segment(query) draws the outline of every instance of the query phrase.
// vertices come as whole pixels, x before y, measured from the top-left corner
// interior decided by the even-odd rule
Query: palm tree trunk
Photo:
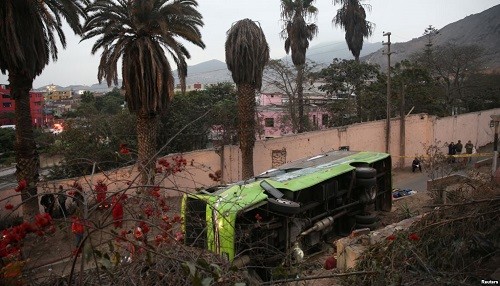
[[[16,138],[15,146],[16,152],[16,177],[18,181],[25,180],[28,186],[20,192],[23,205],[23,216],[24,220],[29,220],[39,213],[39,207],[37,193],[37,183],[39,179],[39,175],[38,171],[40,166],[39,155],[36,149],[36,145],[32,128],[32,120],[30,106],[30,98],[29,91],[31,91],[33,79],[22,73],[9,71],[9,81],[11,88],[11,95],[15,102]]]
[[[253,150],[255,142],[255,111],[256,107],[255,100],[255,88],[249,84],[238,85],[238,111],[240,115],[240,121],[238,131],[240,148],[242,155],[242,178],[247,179],[253,177],[254,173],[253,168]]]
[[[301,133],[305,131],[306,122],[306,118],[304,116],[304,110],[303,89],[303,81],[304,65],[299,65],[301,66],[296,66],[297,70],[297,88],[298,110],[298,116],[299,124],[298,133]]]
[[[138,149],[138,167],[141,177],[141,185],[154,185],[156,158],[156,151],[157,143],[156,138],[158,126],[158,119],[156,114],[152,115],[143,113],[138,113],[137,122]]]

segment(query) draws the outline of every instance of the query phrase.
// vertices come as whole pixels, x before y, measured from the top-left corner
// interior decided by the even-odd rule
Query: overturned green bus
[[[267,268],[299,261],[306,255],[314,253],[327,238],[336,235],[348,234],[352,229],[362,227],[376,228],[378,221],[374,213],[368,213],[367,209],[389,211],[392,205],[391,182],[391,158],[389,154],[374,152],[333,151],[331,152],[285,164],[276,169],[269,170],[249,180],[225,186],[219,186],[203,190],[195,194],[188,194],[183,197],[182,208],[184,239],[187,245],[208,249],[225,257],[236,266],[243,266]]]

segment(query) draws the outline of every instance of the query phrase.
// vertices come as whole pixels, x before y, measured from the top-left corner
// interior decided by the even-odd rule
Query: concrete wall
[[[361,123],[348,126],[257,141],[254,150],[254,170],[256,175],[273,167],[273,159],[275,164],[287,162],[333,150],[337,150],[342,146],[349,146],[350,150],[385,151],[385,120]],[[493,141],[493,128],[488,127],[492,114],[500,114],[500,109],[484,111],[442,118],[420,114],[409,115],[406,119],[406,154],[405,163],[407,167],[415,155],[421,155],[425,153],[424,146],[438,142],[443,145],[443,152],[448,152],[444,144],[461,139],[464,143],[470,140],[479,148]],[[186,153],[182,155],[188,163],[185,171],[173,176],[165,177],[163,173],[156,176],[160,186],[167,188],[169,195],[177,195],[181,192],[191,192],[200,187],[219,184],[210,179],[209,174],[223,168],[223,178],[225,182],[234,182],[241,179],[241,158],[238,146],[225,146],[223,152],[212,149],[202,150]],[[104,180],[110,185],[110,189],[121,189],[129,187],[127,183],[137,178],[137,171],[135,167],[128,167],[78,179],[86,191],[90,192],[91,187],[99,180]],[[398,164],[400,142],[399,137],[399,118],[391,119],[391,141],[390,152],[393,157],[393,167]],[[21,202],[14,190],[0,192],[0,210],[4,210],[4,204],[11,203],[15,206]],[[75,178],[61,181],[40,184],[40,193],[55,190],[60,183],[68,190]]]

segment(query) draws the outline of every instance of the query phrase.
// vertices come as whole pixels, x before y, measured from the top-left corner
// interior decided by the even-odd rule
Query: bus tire
[[[268,198],[269,210],[281,213],[288,214],[295,214],[299,213],[301,209],[299,203],[285,199],[282,199]]]
[[[362,166],[364,167],[357,167],[355,170],[357,179],[366,179],[375,178],[377,173],[376,169],[370,167],[366,167]]]

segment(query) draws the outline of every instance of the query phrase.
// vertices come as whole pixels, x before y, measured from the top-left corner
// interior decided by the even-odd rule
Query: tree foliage
[[[242,155],[242,178],[247,179],[253,177],[253,148],[255,143],[256,119],[256,114],[255,91],[261,89],[263,73],[265,66],[269,60],[269,48],[264,33],[259,25],[249,19],[244,19],[237,22],[228,30],[225,45],[227,67],[231,71],[232,77],[237,86],[239,123],[238,134],[240,148]]]
[[[199,28],[203,25],[202,16],[197,10],[198,3],[194,0],[183,0],[175,1],[161,0],[123,1],[104,0],[94,2],[88,9],[89,17],[85,25],[84,40],[95,37],[99,37],[91,49],[93,54],[102,49],[101,59],[98,70],[98,78],[100,82],[104,78],[109,85],[118,83],[118,60],[122,59],[122,68],[123,86],[128,109],[137,115],[138,155],[137,163],[141,174],[141,180],[145,186],[152,184],[154,179],[154,163],[157,151],[156,137],[158,125],[158,115],[166,110],[168,104],[174,94],[174,82],[171,65],[167,58],[167,54],[171,57],[176,65],[181,87],[184,92],[187,73],[187,66],[186,59],[190,59],[190,54],[179,38],[198,46],[205,48]]]
[[[66,48],[66,41],[62,26],[65,21],[76,34],[81,34],[82,30],[80,23],[81,18],[86,16],[84,9],[88,0],[61,1],[57,0],[34,1],[28,0],[5,0],[0,2],[0,71],[4,74],[8,72],[12,99],[16,100],[15,116],[16,122],[16,176],[18,181],[27,181],[27,188],[22,189],[23,215],[26,220],[39,212],[37,196],[37,184],[39,177],[39,157],[32,128],[32,120],[30,112],[30,96],[29,92],[32,87],[34,78],[41,73],[50,60],[57,60],[57,50],[56,34],[63,48]]]
[[[298,133],[306,131],[307,118],[304,114],[303,83],[304,81],[304,65],[306,61],[306,53],[309,46],[309,42],[318,32],[318,26],[314,23],[307,23],[308,20],[316,16],[318,12],[317,8],[312,5],[315,0],[281,0],[281,18],[284,22],[284,28],[281,33],[281,37],[285,39],[285,50],[287,54],[291,51],[292,61],[297,70],[296,81],[297,90],[298,122]]]
[[[315,75],[320,79],[322,83],[319,87],[319,89],[336,98],[333,103],[330,104],[331,116],[338,119],[333,121],[337,125],[343,125],[354,122],[366,120],[370,119],[369,113],[370,105],[365,106],[365,102],[370,102],[369,98],[370,94],[365,91],[377,78],[379,74],[379,70],[378,66],[362,62],[358,62],[354,60],[341,60],[336,58],[328,67],[323,69]],[[340,112],[342,114],[335,114]]]
[[[417,63],[428,69],[431,75],[442,89],[443,103],[448,110],[448,114],[455,114],[459,112],[467,112],[464,108],[465,92],[468,83],[467,79],[479,72],[483,67],[485,59],[483,49],[476,45],[460,45],[453,43],[447,43],[447,44],[434,47],[430,51],[426,50],[417,53],[412,56],[413,60]]]
[[[337,13],[332,22],[338,26],[345,30],[345,36],[346,42],[356,61],[359,62],[359,56],[362,49],[364,38],[367,38],[373,34],[374,24],[366,20],[365,6],[369,11],[372,6],[365,4],[361,4],[359,0],[333,0],[334,4],[339,4],[343,7],[337,10]]]
[[[281,121],[287,121],[293,133],[297,132],[299,128],[298,103],[298,88],[296,80],[297,75],[297,71],[290,63],[290,62],[279,59],[277,60],[270,60],[266,67],[264,75],[264,82],[270,87],[277,90],[281,93],[286,96],[288,100],[284,104],[286,111]],[[318,64],[310,61],[307,61],[304,65],[303,69],[305,81],[302,83],[305,90],[313,89],[313,81],[314,73],[318,68]],[[307,121],[305,126],[311,126],[310,122]],[[305,130],[309,130],[307,127]]]
[[[228,83],[220,83],[207,86],[205,90],[195,91],[191,91],[185,94],[179,93],[175,95],[170,106],[169,115],[161,118],[159,137],[158,140],[160,146],[167,145],[161,153],[165,154],[179,152],[185,152],[194,150],[207,148],[211,142],[210,136],[213,128],[218,127],[230,134],[234,132],[236,124],[236,95],[232,84]]]

